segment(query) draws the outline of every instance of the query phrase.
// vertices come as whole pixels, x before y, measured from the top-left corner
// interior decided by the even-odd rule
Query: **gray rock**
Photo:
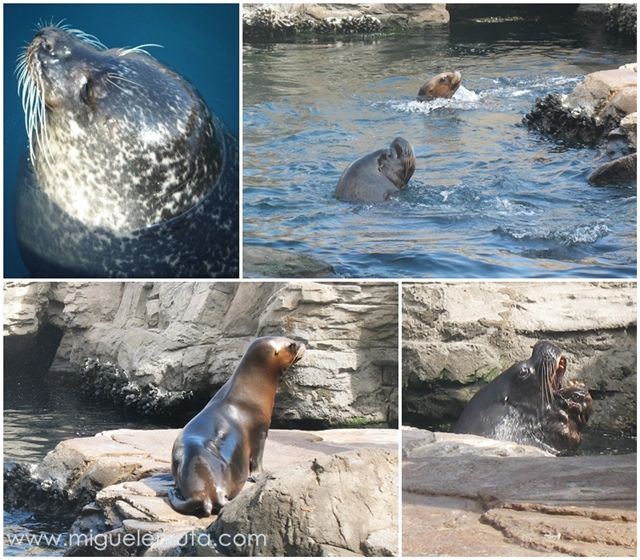
[[[265,538],[240,546],[223,547],[221,551],[229,556],[316,556],[397,555],[397,453],[378,449],[363,449],[318,458],[299,466],[273,472],[271,477],[263,477],[224,508],[213,525],[207,530],[215,542],[224,534],[261,535]]]
[[[403,551],[405,555],[465,554],[469,556],[508,554],[512,556],[548,555],[577,556],[626,556],[635,554],[636,515],[635,510],[637,454],[610,456],[553,457],[537,449],[474,436],[431,433],[413,429],[402,439],[412,447],[405,451],[403,461]]]
[[[357,545],[377,554],[386,551],[397,553],[397,459],[398,431],[386,429],[352,430],[309,431],[271,430],[266,443],[264,459],[265,476],[255,484],[247,483],[238,497],[224,508],[221,522],[225,527],[254,519],[246,515],[247,499],[252,504],[250,512],[274,506],[269,496],[289,496],[291,500],[290,514],[306,519],[305,509],[314,512],[309,518],[319,521],[315,524],[305,521],[299,523],[295,538],[318,552],[325,546],[346,551]],[[97,551],[87,537],[97,537],[96,542],[118,543],[101,552],[112,554],[176,555],[189,543],[193,532],[210,526],[216,517],[202,519],[177,513],[170,507],[166,495],[174,483],[170,473],[170,452],[179,430],[123,430],[106,431],[93,437],[67,440],[58,445],[33,471],[26,469],[25,474],[33,486],[49,489],[49,493],[40,492],[35,498],[51,511],[50,497],[56,497],[56,512],[66,509],[59,496],[68,497],[66,507],[76,511],[77,516],[70,531],[76,540],[87,543],[68,552],[89,554]],[[256,516],[274,535],[282,529],[283,517],[271,516],[266,510]],[[123,535],[149,535],[148,541],[122,547]],[[279,538],[282,543],[293,534],[285,532]],[[329,508],[337,508],[340,503],[340,511],[334,516]],[[36,504],[27,502],[20,505],[31,509]],[[257,494],[263,494],[260,504],[255,504]],[[293,517],[286,523],[298,523]],[[326,531],[327,539],[323,539],[321,531]],[[20,488],[24,488],[26,481],[22,479]]]
[[[367,33],[422,29],[426,26],[446,24],[450,18],[444,4],[295,4],[244,4],[243,9],[243,27],[246,38],[259,37],[278,37],[303,33],[333,34]]]
[[[567,380],[582,379],[594,396],[594,412],[589,425],[603,429],[634,431],[636,402],[636,291],[633,283],[480,283],[404,283],[403,289],[403,403],[406,416],[430,424],[457,419],[464,406],[483,384],[491,380],[515,362],[530,356],[532,346],[538,339],[547,338],[556,342],[568,357]]]
[[[248,278],[328,278],[335,277],[335,271],[331,265],[320,260],[303,253],[246,245],[243,249],[243,275]]]
[[[5,317],[5,342],[22,339],[52,324],[64,333],[56,353],[55,368],[75,371],[90,393],[145,414],[160,414],[187,408],[189,399],[202,404],[231,376],[249,342],[258,335],[281,334],[306,342],[306,356],[281,382],[273,418],[293,425],[354,426],[396,422],[397,416],[397,286],[390,283],[207,283],[188,282],[170,283],[71,283],[13,284],[4,289],[8,312]]]
[[[605,163],[596,169],[588,178],[589,182],[597,185],[628,184],[636,181],[637,177],[637,153],[632,154],[620,157],[612,161]]]

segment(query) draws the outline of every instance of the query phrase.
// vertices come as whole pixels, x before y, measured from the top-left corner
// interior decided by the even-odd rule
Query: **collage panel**
[[[402,477],[402,539],[404,556],[636,556],[637,409],[637,287],[635,282],[499,282],[415,283],[403,284],[402,355],[403,456]]]
[[[4,4],[4,278],[239,278],[239,5],[129,4]]]
[[[635,278],[637,251],[636,150],[637,58],[635,25],[638,5],[530,4],[243,4],[243,268],[250,277],[463,278]]]
[[[313,283],[133,282],[53,283],[5,283],[4,364],[5,557],[38,554],[111,555],[371,556],[398,555],[398,285],[391,283]]]

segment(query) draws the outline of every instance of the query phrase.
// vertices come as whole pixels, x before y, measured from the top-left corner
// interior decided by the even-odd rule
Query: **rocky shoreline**
[[[477,436],[431,432],[403,427],[403,551],[405,555],[502,556],[636,556],[636,454],[608,456],[554,457],[539,449],[508,442],[501,442]]]
[[[5,476],[5,506],[24,507],[32,511],[75,519],[69,527],[75,541],[84,543],[65,550],[66,554],[90,554],[166,556],[193,553],[212,555],[371,555],[397,555],[397,430],[368,429],[307,432],[294,430],[270,430],[264,457],[265,474],[254,484],[248,482],[239,496],[223,509],[219,516],[204,519],[178,514],[169,505],[165,495],[174,484],[170,472],[170,450],[179,430],[117,430],[62,442],[36,466],[17,466]],[[265,540],[230,546],[219,538],[227,534],[265,534]],[[144,541],[148,546],[140,546],[140,535],[149,535]],[[209,539],[195,538],[206,530]]]

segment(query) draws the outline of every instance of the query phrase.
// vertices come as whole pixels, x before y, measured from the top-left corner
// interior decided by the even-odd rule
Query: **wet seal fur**
[[[339,180],[335,195],[339,200],[369,202],[385,201],[394,195],[407,188],[407,184],[415,170],[416,162],[412,145],[405,139],[398,137],[393,140],[389,148],[378,150],[359,159],[349,165],[345,170]]]
[[[278,383],[284,371],[303,357],[305,345],[284,337],[262,337],[255,340],[249,347],[234,373],[199,414],[188,423],[177,438],[172,451],[172,471],[176,484],[176,490],[171,490],[168,497],[171,505],[178,512],[189,515],[208,516],[217,511],[240,492],[249,476],[254,480],[262,471],[262,457],[271,419]]]
[[[458,70],[453,72],[445,72],[435,76],[423,84],[419,90],[417,97],[417,101],[427,101],[438,98],[451,98],[461,85],[462,77]]]
[[[574,385],[562,386],[567,364],[566,358],[555,344],[543,339],[534,345],[531,358],[524,361],[517,362],[477,392],[464,409],[454,428],[453,432],[474,434],[496,439],[534,445],[553,452],[575,451],[581,440],[580,431],[586,426],[591,410],[592,399],[584,385]]]
[[[23,260],[34,277],[238,277],[238,143],[211,113],[197,91],[183,78],[154,59],[140,47],[128,49],[107,49],[94,36],[59,25],[41,28],[19,58],[18,77],[30,146],[17,186],[17,237]]]

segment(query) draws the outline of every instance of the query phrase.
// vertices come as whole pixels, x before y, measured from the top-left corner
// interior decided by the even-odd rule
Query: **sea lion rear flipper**
[[[185,499],[179,497],[176,489],[173,488],[169,490],[167,497],[170,503],[173,508],[180,513],[187,515],[192,515],[201,516],[203,512],[205,517],[212,515],[213,507],[210,501],[204,502],[193,498]]]

